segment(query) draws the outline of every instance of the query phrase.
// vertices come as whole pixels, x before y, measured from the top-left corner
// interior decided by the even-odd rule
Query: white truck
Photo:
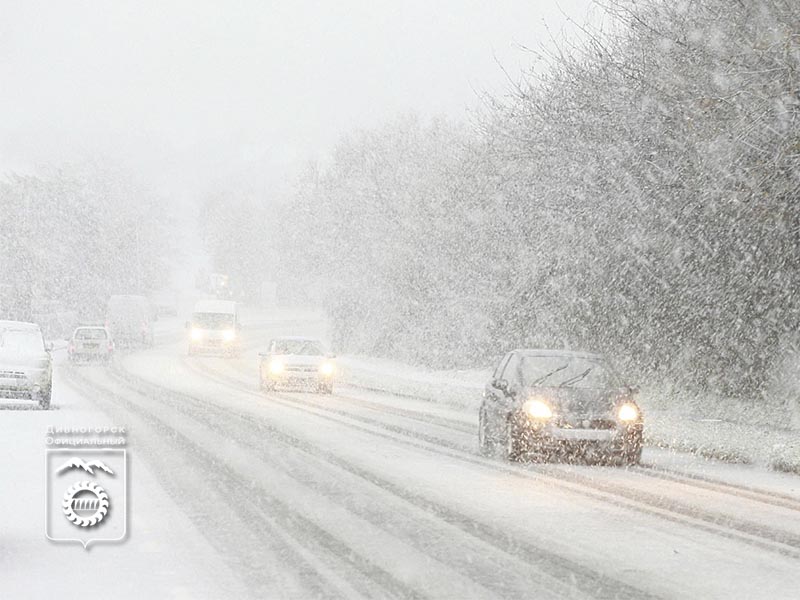
[[[216,300],[200,300],[195,305],[191,320],[186,323],[189,334],[189,344],[188,351],[189,355],[203,354],[218,354],[226,356],[238,356],[241,349],[241,327],[237,305],[234,301]]]

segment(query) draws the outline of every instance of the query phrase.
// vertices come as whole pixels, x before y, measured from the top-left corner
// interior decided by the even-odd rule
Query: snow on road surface
[[[800,583],[800,478],[746,466],[722,464],[651,448],[645,450],[643,467],[627,469],[559,464],[508,464],[480,457],[476,451],[476,416],[470,407],[339,385],[332,396],[282,391],[266,393],[257,390],[257,351],[273,335],[315,332],[318,323],[277,318],[252,321],[242,358],[188,357],[179,330],[162,332],[157,347],[121,357],[112,368],[59,366],[53,412],[2,412],[6,499],[24,493],[36,499],[0,516],[2,531],[0,597],[18,598],[87,596],[110,593],[115,597],[318,598],[796,598]],[[131,463],[130,536],[123,545],[90,547],[52,545],[43,536],[42,472],[45,427],[58,424],[92,425],[98,421],[128,426]],[[51,569],[46,580],[36,581],[42,563]]]

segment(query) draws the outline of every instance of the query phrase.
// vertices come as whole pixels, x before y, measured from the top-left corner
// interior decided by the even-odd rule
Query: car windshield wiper
[[[554,374],[563,370],[567,368],[570,365],[567,363],[541,376],[529,384],[530,387],[534,387],[542,382]]]
[[[594,367],[589,367],[583,372],[564,381],[560,383],[558,387],[567,387],[582,380],[592,371]]]

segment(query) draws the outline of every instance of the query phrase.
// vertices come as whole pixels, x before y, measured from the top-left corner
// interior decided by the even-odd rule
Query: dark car
[[[634,390],[622,384],[603,357],[597,354],[550,350],[515,350],[502,357],[486,387],[479,415],[479,444],[481,453],[486,456],[502,456],[511,461],[525,457],[542,460],[565,456],[627,464],[637,464],[641,459],[643,422],[642,412],[634,399]]]

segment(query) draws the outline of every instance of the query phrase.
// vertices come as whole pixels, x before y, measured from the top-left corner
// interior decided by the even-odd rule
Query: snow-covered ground
[[[261,393],[257,385],[257,352],[271,336],[291,333],[324,335],[324,324],[306,314],[252,315],[242,358],[187,357],[180,320],[161,324],[156,348],[121,356],[114,367],[58,365],[53,411],[1,411],[0,447],[7,458],[3,481],[3,496],[32,498],[0,516],[0,598],[84,597],[103,593],[114,597],[257,598],[365,597],[440,598],[795,598],[800,585],[800,477],[773,472],[761,466],[726,463],[648,446],[641,469],[590,466],[506,464],[477,455],[475,410],[485,372],[434,373],[385,361],[341,356],[342,379],[332,396],[293,392]],[[129,538],[123,544],[83,547],[50,543],[44,537],[44,440],[47,426],[125,425],[129,432],[131,506]]]
[[[86,551],[79,543],[50,543],[45,537],[45,442],[49,428],[123,426],[129,423],[128,419],[117,420],[85,395],[75,389],[62,377],[63,365],[59,363],[54,378],[54,411],[18,410],[24,403],[3,403],[0,407],[0,443],[3,459],[0,493],[6,508],[0,518],[0,599],[50,598],[79,599],[90,597],[195,599],[224,597],[235,590],[246,591],[228,565],[220,562],[213,570],[206,567],[218,563],[218,553],[190,522],[186,514],[165,491],[158,474],[140,451],[148,442],[136,431],[129,431],[128,450],[130,520],[125,542],[117,545],[91,544]]]

